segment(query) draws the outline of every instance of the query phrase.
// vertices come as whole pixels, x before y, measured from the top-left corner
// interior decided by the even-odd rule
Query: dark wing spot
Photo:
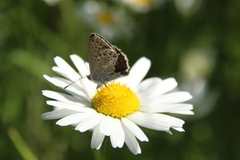
[[[122,75],[127,75],[128,74],[128,70],[127,72],[128,68],[129,68],[127,63],[128,63],[126,58],[125,60],[125,57],[121,54],[119,54],[117,61],[114,67],[115,67],[115,72],[121,72]]]
[[[103,53],[104,58],[107,54],[107,51],[106,51],[104,52]]]
[[[126,75],[130,72],[126,71],[129,69],[128,63],[128,60],[126,58],[122,53],[118,51],[118,58],[114,67],[115,67],[115,72],[120,72],[122,76],[123,75]]]
[[[95,34],[91,34],[89,38],[89,41],[94,42],[94,38]]]
[[[108,49],[110,47],[106,45],[107,44],[102,44],[102,49]]]
[[[99,39],[96,39],[96,43],[100,44],[98,43],[100,42]]]

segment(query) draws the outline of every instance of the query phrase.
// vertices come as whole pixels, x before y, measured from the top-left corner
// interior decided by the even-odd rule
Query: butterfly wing
[[[107,82],[122,76],[126,76],[129,72],[128,71],[129,69],[128,60],[125,54],[122,53],[121,50],[111,44],[105,38],[98,34],[94,33],[93,32],[90,36],[89,41],[89,56],[90,72],[90,76],[89,76],[91,80],[100,85],[104,84]]]

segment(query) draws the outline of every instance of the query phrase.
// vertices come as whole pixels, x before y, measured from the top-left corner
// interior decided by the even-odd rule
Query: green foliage
[[[49,6],[44,1],[22,0],[18,1],[0,1],[0,8],[0,120],[1,131],[0,136],[0,159],[55,159],[102,159],[102,151],[107,159],[154,159],[214,159],[240,159],[239,117],[240,77],[240,18],[240,4],[239,0],[228,1],[224,0],[213,1],[195,0],[197,6],[192,10],[182,12],[176,5],[175,0],[156,5],[143,13],[133,10],[125,4],[115,1],[108,0],[104,5],[118,9],[123,13],[118,19],[122,21],[115,26],[105,26],[100,24],[89,15],[85,15],[83,6],[85,1],[60,0],[55,6]],[[204,96],[209,97],[213,90],[219,95],[212,99],[211,105],[203,97],[199,102],[192,102],[196,107],[206,106],[210,107],[204,115],[188,118],[184,127],[185,133],[174,132],[172,136],[162,132],[143,130],[151,141],[147,143],[140,143],[142,154],[137,156],[133,155],[125,145],[122,149],[113,149],[106,140],[99,152],[90,148],[91,132],[81,133],[77,132],[71,127],[60,127],[55,125],[53,121],[43,121],[40,117],[42,113],[52,110],[45,103],[46,99],[41,94],[41,90],[48,89],[58,90],[43,79],[43,74],[56,75],[51,69],[54,64],[53,60],[54,56],[60,56],[69,62],[69,54],[76,53],[87,61],[88,49],[88,37],[91,32],[110,33],[108,37],[112,43],[117,45],[128,56],[131,65],[142,56],[149,58],[153,63],[148,76],[158,76],[162,78],[175,77],[181,84],[187,76],[182,74],[181,62],[185,54],[195,50],[205,51],[206,48],[211,48],[210,52],[214,51],[214,64],[209,70],[207,76],[197,78],[204,79],[208,84],[208,89]],[[195,109],[196,115],[200,113],[204,108]],[[107,28],[105,32],[100,32]]]

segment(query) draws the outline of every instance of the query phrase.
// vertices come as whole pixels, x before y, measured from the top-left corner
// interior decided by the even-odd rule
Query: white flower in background
[[[213,109],[217,99],[220,93],[216,90],[209,89],[208,84],[208,78],[212,72],[213,68],[214,68],[216,59],[215,54],[215,50],[211,48],[207,47],[202,47],[204,48],[198,48],[190,50],[184,55],[181,61],[181,66],[180,64],[181,71],[182,81],[180,86],[179,87],[180,89],[184,89],[192,94],[194,98],[190,101],[193,105],[194,103],[195,114],[194,118],[201,118],[209,114]]]
[[[188,51],[187,52],[183,57],[182,57],[180,66],[181,70],[181,74],[189,79],[192,79],[193,81],[199,79],[204,79],[208,78],[212,71],[215,65],[215,51],[213,48],[209,47],[204,47],[200,48],[192,49]]]
[[[218,97],[219,97],[219,92],[216,90],[209,89],[209,87],[206,79],[197,79],[194,81],[193,81],[189,79],[184,79],[179,87],[181,89],[183,89],[191,93],[194,98],[189,101],[191,103],[194,105],[194,109],[195,115],[193,118],[195,119],[202,118],[208,115],[213,110]]]
[[[174,0],[176,8],[181,15],[185,17],[191,16],[192,14],[196,12],[201,8],[202,4],[202,0]]]
[[[99,1],[98,2],[94,1],[86,1],[85,3],[78,8],[78,15],[87,23],[97,32],[103,35],[108,39],[112,39],[120,35],[122,37],[130,37],[132,34],[134,26],[133,20],[125,14],[124,10],[119,9],[121,8],[111,7],[109,6],[103,2]]]
[[[70,57],[75,66],[78,70],[78,73],[59,56],[54,59],[57,66],[53,67],[53,70],[65,78],[44,76],[44,78],[56,86],[64,90],[68,94],[47,90],[42,91],[43,95],[54,100],[48,100],[47,104],[54,107],[53,111],[42,114],[42,119],[59,119],[55,124],[62,126],[74,125],[76,131],[84,132],[89,130],[93,131],[91,143],[91,147],[99,150],[105,137],[109,135],[111,144],[113,148],[122,148],[125,143],[133,154],[141,154],[141,149],[137,140],[142,141],[148,141],[147,137],[139,126],[159,131],[163,131],[171,133],[170,128],[180,132],[184,131],[183,127],[184,121],[169,115],[176,114],[193,115],[193,106],[184,102],[193,97],[187,92],[170,92],[177,87],[177,83],[174,78],[170,78],[163,80],[156,77],[150,78],[143,80],[150,67],[151,63],[147,58],[140,58],[132,67],[128,76],[117,79],[108,83],[97,90],[95,83],[86,78],[80,78],[89,75],[89,65],[82,60],[78,55],[71,55]],[[71,82],[76,81],[75,84]],[[65,88],[68,84],[69,86]]]
[[[121,0],[121,1],[132,9],[137,12],[145,13],[154,8],[156,8],[160,6],[164,1],[165,3],[165,0]]]
[[[43,0],[46,4],[50,6],[54,6],[58,4],[61,0]]]

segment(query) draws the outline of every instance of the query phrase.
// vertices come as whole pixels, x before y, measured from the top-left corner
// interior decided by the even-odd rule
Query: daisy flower
[[[200,10],[203,4],[203,1],[201,0],[174,0],[174,3],[177,10],[182,16],[187,17],[188,17]]]
[[[121,0],[121,2],[122,2],[128,6],[132,9],[137,12],[145,13],[151,10],[151,9],[159,7],[159,6],[165,2],[165,0]]]
[[[128,76],[117,79],[108,83],[100,88],[96,89],[97,85],[85,77],[89,74],[89,64],[85,62],[77,55],[71,55],[70,57],[78,71],[77,73],[66,61],[59,57],[54,58],[56,65],[52,69],[63,77],[50,77],[44,74],[44,78],[56,86],[64,90],[68,94],[47,90],[42,91],[43,95],[51,99],[47,101],[47,104],[54,107],[54,110],[43,114],[42,118],[46,120],[53,119],[59,119],[55,124],[62,126],[66,126],[70,125],[74,126],[76,131],[84,132],[89,130],[92,131],[91,148],[100,149],[105,137],[109,135],[111,144],[113,148],[121,148],[125,143],[133,154],[140,154],[141,150],[138,141],[148,141],[147,137],[139,126],[159,131],[164,131],[170,133],[171,128],[180,132],[184,131],[183,127],[184,121],[178,118],[165,114],[177,114],[192,115],[193,106],[184,102],[193,97],[187,92],[170,92],[177,87],[177,83],[174,78],[170,78],[163,80],[156,77],[150,78],[143,80],[150,67],[151,63],[147,58],[140,58],[132,67]]]
[[[101,34],[104,35],[108,39],[113,39],[121,35],[121,37],[131,37],[134,28],[134,24],[132,19],[125,13],[125,11],[118,7],[114,7],[110,6],[103,2],[97,1],[87,1],[81,5],[77,10],[77,14],[90,26],[96,31]]]
[[[58,4],[61,0],[43,0],[46,4],[50,6],[54,6]]]
[[[200,47],[191,49],[185,53],[180,62],[180,71],[182,80],[180,85],[179,88],[183,89],[190,92],[193,96],[195,98],[191,100],[190,103],[194,104],[195,114],[194,119],[202,118],[206,116],[212,112],[215,106],[217,100],[220,94],[220,93],[217,89],[213,89],[209,87],[208,80],[211,75],[216,63],[216,52],[214,48],[210,47],[202,46],[204,47]]]

